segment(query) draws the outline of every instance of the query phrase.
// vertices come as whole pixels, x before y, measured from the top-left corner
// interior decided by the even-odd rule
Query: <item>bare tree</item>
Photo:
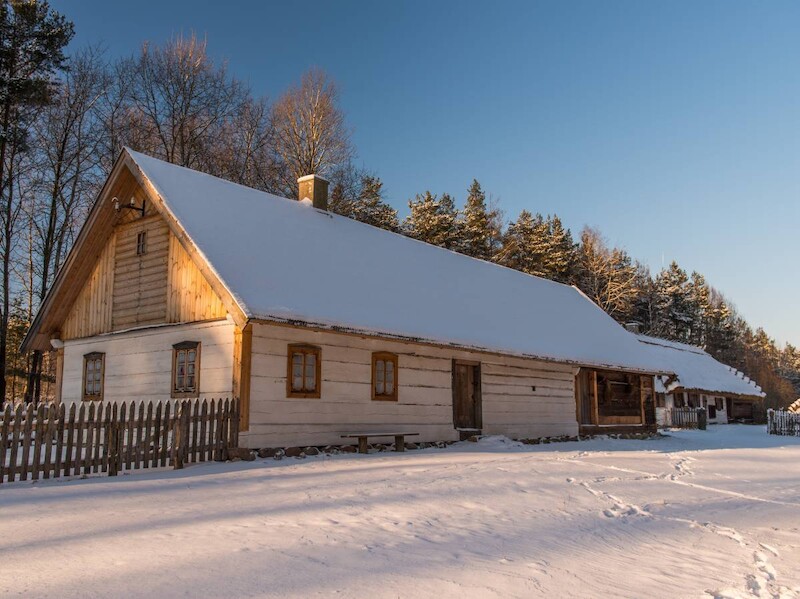
[[[235,114],[220,128],[220,132],[205,161],[208,172],[226,179],[251,187],[275,193],[279,191],[277,183],[277,167],[274,157],[274,133],[271,110],[265,98],[257,99],[247,97],[237,108]]]
[[[578,256],[579,264],[578,287],[611,316],[619,321],[625,319],[631,312],[636,294],[636,269],[627,253],[617,248],[609,248],[599,231],[588,227],[582,231]]]
[[[207,54],[207,43],[192,35],[188,38],[177,37],[163,46],[144,45],[139,56],[124,67],[130,72],[131,83],[127,90],[129,104],[125,113],[128,124],[129,144],[172,163],[208,171],[208,158],[222,128],[239,113],[248,95],[245,85],[228,75],[225,65],[217,66]]]
[[[346,164],[354,153],[344,115],[338,104],[338,92],[335,85],[322,70],[314,68],[304,74],[298,86],[290,88],[276,103],[273,110],[276,141],[276,153],[281,168],[279,174],[284,193],[294,197],[297,193],[296,178],[310,174],[329,175],[338,167]]]
[[[97,117],[97,107],[108,83],[100,48],[89,48],[76,55],[70,62],[70,67],[51,103],[41,113],[34,126],[33,143],[35,149],[36,167],[30,187],[35,191],[33,200],[25,206],[30,229],[29,260],[30,307],[33,312],[43,300],[71,245],[80,223],[84,221],[90,204],[101,184],[102,174],[99,168],[99,145],[102,137],[100,123]],[[39,401],[41,387],[42,354],[37,350],[30,355],[25,401]]]
[[[51,10],[47,2],[27,0],[0,1],[0,206],[2,233],[0,244],[2,267],[1,284],[2,304],[0,308],[0,404],[5,400],[6,390],[5,374],[8,345],[9,312],[11,308],[11,276],[12,258],[15,248],[15,227],[21,206],[16,188],[18,172],[14,170],[27,152],[29,128],[38,108],[47,103],[54,84],[53,77],[63,66],[64,58],[63,49],[73,36],[73,27],[63,16]]]

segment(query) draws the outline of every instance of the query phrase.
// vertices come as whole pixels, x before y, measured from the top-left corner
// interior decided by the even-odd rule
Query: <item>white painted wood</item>
[[[303,445],[342,444],[340,434],[369,431],[388,426],[395,430],[420,432],[419,441],[457,440],[459,434],[453,427],[452,398],[452,359],[480,361],[482,373],[483,434],[503,434],[519,438],[577,434],[574,392],[574,366],[419,345],[411,343],[256,323],[253,329],[250,430],[241,437],[248,447]],[[319,346],[322,351],[322,380],[321,397],[317,399],[286,398],[287,345],[291,343],[305,343]],[[371,401],[371,356],[376,350],[398,354],[398,402]]]
[[[232,397],[232,382],[234,325],[226,320],[209,322],[164,326],[66,341],[64,348],[64,375],[62,391],[63,402],[80,401],[82,396],[82,380],[83,356],[91,352],[105,352],[104,401],[156,400],[169,400],[172,374],[172,345],[182,341],[199,341],[201,345],[200,384],[200,398]]]
[[[670,394],[665,394],[665,406],[662,408],[656,408],[656,421],[658,425],[662,427],[669,426],[668,410],[675,407],[675,396],[683,397],[685,403],[687,395],[683,392],[675,392]],[[716,398],[722,399],[723,409],[717,409],[715,418],[708,417],[707,423],[712,424],[728,424],[729,420],[727,412],[727,401],[723,396],[713,395],[707,396],[702,394],[701,399],[706,405],[707,412],[708,414],[707,404],[714,404]]]
[[[457,440],[458,433],[453,426],[451,371],[453,358],[481,362],[483,432],[520,438],[577,434],[574,392],[574,370],[571,366],[393,341],[257,323],[253,326],[250,429],[240,437],[247,447],[341,444],[341,434],[387,428],[420,433],[419,441]],[[234,324],[227,320],[209,322],[163,326],[67,341],[64,350],[64,401],[79,401],[81,396],[83,355],[97,350],[106,354],[105,397],[107,401],[168,399],[171,381],[172,344],[191,339],[202,343],[200,380],[201,397],[232,396]],[[291,343],[308,343],[322,347],[322,391],[320,399],[286,398],[287,347]],[[398,355],[398,402],[371,400],[371,358],[374,351],[388,351]]]

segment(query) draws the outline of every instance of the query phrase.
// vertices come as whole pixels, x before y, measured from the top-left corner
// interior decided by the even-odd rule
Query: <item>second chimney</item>
[[[310,199],[314,207],[323,210],[327,211],[328,207],[328,190],[329,182],[325,179],[318,175],[312,174],[301,177],[297,179],[299,190],[298,198],[301,200]]]

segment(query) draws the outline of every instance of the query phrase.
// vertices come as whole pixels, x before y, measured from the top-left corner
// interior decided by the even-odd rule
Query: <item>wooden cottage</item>
[[[61,401],[110,401],[235,396],[242,400],[242,444],[251,447],[341,443],[341,434],[387,429],[420,432],[420,440],[451,440],[477,431],[519,438],[577,434],[580,428],[653,426],[653,376],[667,371],[640,349],[640,343],[576,289],[480,261],[327,212],[327,182],[313,175],[299,179],[301,201],[288,200],[125,150],[116,164],[24,342],[25,348],[57,351],[57,390]]]
[[[702,408],[706,410],[708,423],[727,423],[733,420],[752,421],[754,417],[754,407],[765,395],[757,384],[742,373],[719,362],[701,348],[685,344],[642,335],[637,335],[644,350],[661,363],[663,368],[675,374],[656,378],[656,414],[659,425],[668,427],[671,423],[671,411],[675,408]]]

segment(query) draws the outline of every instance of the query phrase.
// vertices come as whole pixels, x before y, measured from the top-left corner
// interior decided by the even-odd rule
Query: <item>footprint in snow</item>
[[[779,557],[779,553],[777,549],[771,546],[761,542],[760,541],[759,546],[767,551],[776,557]]]

